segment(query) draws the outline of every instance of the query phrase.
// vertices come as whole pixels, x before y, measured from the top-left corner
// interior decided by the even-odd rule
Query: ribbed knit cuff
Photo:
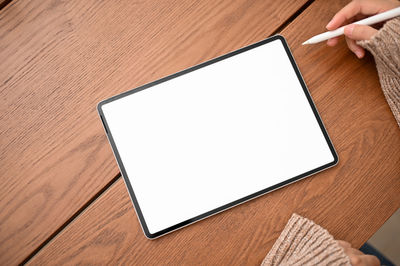
[[[351,266],[350,260],[341,247],[334,239],[327,230],[316,224],[312,221],[295,214],[293,214],[280,236],[270,251],[261,264],[262,266],[271,265],[346,265]]]
[[[400,16],[389,21],[379,30],[377,34],[369,40],[359,41],[358,44],[371,52],[374,56],[383,92],[400,128]]]

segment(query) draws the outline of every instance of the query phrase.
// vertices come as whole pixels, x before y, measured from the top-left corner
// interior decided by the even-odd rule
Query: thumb
[[[368,40],[372,38],[372,37],[379,31],[369,26],[364,25],[352,24],[347,26],[344,29],[344,34],[348,37],[354,40]]]

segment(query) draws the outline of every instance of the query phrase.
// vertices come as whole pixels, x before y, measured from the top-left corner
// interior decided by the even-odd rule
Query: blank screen
[[[126,173],[149,232],[153,234],[247,196],[332,162],[334,158],[291,62],[281,41],[278,39],[206,66],[104,104],[101,108]]]

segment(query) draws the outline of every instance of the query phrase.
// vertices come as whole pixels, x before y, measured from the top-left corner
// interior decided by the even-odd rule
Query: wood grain
[[[176,1],[90,1],[16,0],[0,11],[0,234],[0,264],[11,264],[20,262],[33,251],[111,180],[119,172],[96,112],[96,104],[103,99],[256,41],[268,36],[302,6],[307,0],[266,1],[262,0],[242,1]]]
[[[296,212],[313,220],[327,229],[337,238],[349,241],[356,247],[362,245],[400,206],[400,149],[400,132],[381,91],[372,56],[360,61],[350,53],[343,42],[336,48],[330,48],[323,44],[305,47],[300,45],[305,39],[319,32],[333,15],[347,1],[332,1],[317,0],[282,32],[287,39],[341,160],[338,166],[194,224],[183,229],[152,241],[146,239],[141,229],[122,179],[120,179],[93,204],[37,254],[29,263],[36,265],[47,264],[126,264],[148,265],[159,264],[219,264],[254,265],[260,263],[280,233],[292,213]]]

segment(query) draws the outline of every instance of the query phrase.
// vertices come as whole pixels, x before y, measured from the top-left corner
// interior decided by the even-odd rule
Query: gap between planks
[[[279,33],[285,28],[293,21],[304,11],[316,0],[310,0],[305,3],[292,15],[285,21],[274,31],[272,33],[270,36],[272,36]]]
[[[121,176],[120,172],[118,174],[91,198],[75,213],[64,223],[54,232],[40,245],[27,256],[20,264],[20,265],[24,265],[25,264],[30,260],[43,248],[53,239],[60,233],[71,223],[91,205],[98,199],[100,198],[100,196],[113,186],[116,182]]]
[[[0,10],[1,10],[6,7],[6,6],[12,2],[12,0],[0,0]]]

